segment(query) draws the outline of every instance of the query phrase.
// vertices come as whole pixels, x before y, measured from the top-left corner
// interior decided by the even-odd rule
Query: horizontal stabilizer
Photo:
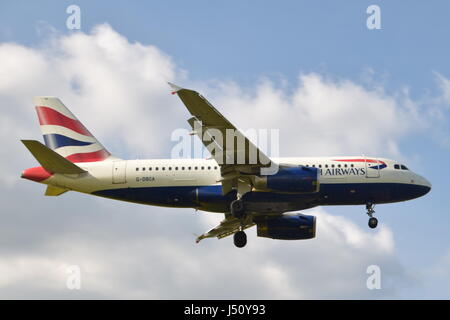
[[[61,188],[49,185],[46,190],[45,195],[46,196],[58,196],[68,191],[68,189]]]
[[[87,172],[73,163],[54,151],[50,149],[38,141],[34,140],[21,140],[22,142],[34,156],[44,169],[52,173],[71,174],[79,174]]]

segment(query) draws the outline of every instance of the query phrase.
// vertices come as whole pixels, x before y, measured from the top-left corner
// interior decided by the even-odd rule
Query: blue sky
[[[409,202],[377,207],[377,214],[393,233],[395,241],[395,254],[409,273],[425,272],[447,262],[442,262],[450,252],[450,220],[445,203],[450,179],[446,161],[449,155],[448,128],[449,103],[444,99],[437,75],[450,78],[450,46],[447,40],[450,30],[448,15],[450,5],[444,1],[408,1],[208,1],[140,1],[113,3],[106,1],[9,1],[0,3],[0,44],[13,42],[25,47],[40,49],[55,30],[61,37],[75,34],[64,26],[68,15],[64,12],[69,4],[76,4],[81,7],[82,21],[81,32],[88,33],[97,25],[105,23],[131,43],[137,42],[154,46],[169,56],[179,73],[186,72],[189,83],[232,82],[243,91],[254,93],[263,79],[269,79],[274,88],[281,87],[288,95],[297,89],[300,74],[314,73],[336,82],[348,80],[370,91],[382,87],[383,94],[395,100],[400,104],[405,103],[403,93],[416,104],[419,116],[428,126],[426,130],[411,131],[398,140],[399,155],[411,168],[429,179],[433,185],[432,193],[423,198]],[[403,298],[448,298],[448,288],[450,277],[448,273],[441,276],[425,276],[422,284],[399,294]],[[366,228],[367,219],[362,208],[358,207],[327,208],[327,212],[345,217],[362,229]],[[381,7],[381,30],[368,30],[366,26],[366,7],[375,3]],[[431,107],[438,109],[441,116],[430,119],[428,114]],[[298,150],[288,156],[302,156],[301,145]],[[174,128],[183,124],[174,120]],[[367,126],[372,126],[371,119],[367,119]],[[361,105],[360,113],[366,112]]]
[[[439,70],[443,73],[448,73],[448,47],[445,43],[448,27],[446,12],[447,4],[443,1],[434,1],[432,5],[417,1],[404,2],[396,1],[376,1],[382,9],[382,30],[370,31],[366,28],[366,8],[374,1],[284,1],[280,3],[273,1],[246,1],[214,2],[208,1],[180,2],[137,1],[112,4],[105,1],[80,1],[76,3],[82,7],[82,28],[87,31],[100,22],[107,22],[130,40],[154,44],[172,56],[180,66],[188,70],[193,78],[229,78],[249,86],[261,76],[281,76],[294,80],[300,71],[322,70],[338,76],[357,77],[367,68],[373,68],[379,74],[389,73],[389,84],[396,88],[407,83],[416,95],[434,88],[432,70]],[[60,15],[73,1],[39,1],[31,3],[27,1],[13,1],[1,3],[2,13],[1,30],[8,30],[0,35],[3,41],[18,41],[25,44],[38,44],[41,38],[36,33],[36,22],[44,21],[62,32],[69,32],[65,27],[66,15]]]

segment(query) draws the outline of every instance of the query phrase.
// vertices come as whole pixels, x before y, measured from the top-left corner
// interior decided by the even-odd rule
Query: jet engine
[[[314,238],[316,234],[316,216],[300,215],[290,216],[286,215],[280,217],[264,220],[265,221],[256,222],[257,226],[257,236],[275,239],[288,240],[301,240]]]

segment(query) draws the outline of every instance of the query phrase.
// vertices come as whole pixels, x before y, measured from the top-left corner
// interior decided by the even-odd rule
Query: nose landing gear
[[[373,215],[375,212],[374,208],[375,204],[369,202],[369,203],[366,204],[367,215],[370,217],[368,223],[369,227],[373,229],[377,227],[378,223],[378,221]]]

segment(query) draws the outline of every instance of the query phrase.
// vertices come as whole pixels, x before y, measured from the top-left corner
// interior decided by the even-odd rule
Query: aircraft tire
[[[235,233],[233,237],[234,243],[235,246],[239,248],[244,248],[247,243],[247,237],[245,232],[243,231],[239,231]]]
[[[368,223],[369,227],[373,229],[377,227],[378,223],[378,220],[376,218],[372,217],[370,218]]]

